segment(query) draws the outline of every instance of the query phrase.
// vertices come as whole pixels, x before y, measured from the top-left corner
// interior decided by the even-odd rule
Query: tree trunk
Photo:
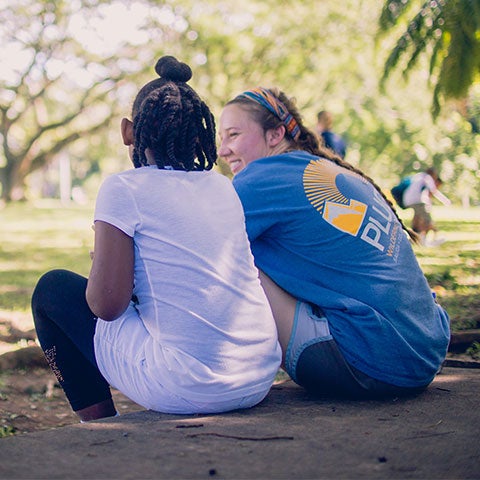
[[[7,165],[0,169],[0,181],[2,189],[1,196],[0,198],[7,203],[13,201],[25,200],[24,185],[24,178],[19,175],[19,169],[20,163],[15,160],[11,161],[7,161]]]
[[[1,197],[0,195],[1,200],[7,203],[12,200],[11,194],[12,192],[11,177],[9,174],[9,170],[6,166],[0,169],[0,179],[1,193]]]

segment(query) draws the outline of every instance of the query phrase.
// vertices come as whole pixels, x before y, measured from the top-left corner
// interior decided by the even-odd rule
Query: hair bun
[[[158,75],[165,80],[170,80],[176,82],[186,82],[192,78],[192,71],[190,67],[186,64],[178,61],[175,57],[171,56],[164,56],[159,59],[155,67],[155,70]]]

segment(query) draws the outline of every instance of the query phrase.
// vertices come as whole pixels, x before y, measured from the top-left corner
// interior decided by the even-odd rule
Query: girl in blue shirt
[[[256,88],[238,95],[225,106],[220,119],[220,155],[229,165],[234,176],[233,183],[244,207],[248,235],[256,263],[275,318],[283,353],[283,367],[297,383],[316,393],[345,395],[356,398],[395,396],[420,392],[432,382],[446,355],[450,336],[448,314],[436,301],[415,256],[411,243],[417,237],[404,226],[391,204],[372,180],[331,152],[319,147],[316,135],[304,126],[294,103],[284,93],[274,89]]]

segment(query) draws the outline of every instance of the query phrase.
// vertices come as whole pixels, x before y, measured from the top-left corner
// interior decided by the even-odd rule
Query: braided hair
[[[296,105],[295,99],[287,97],[286,94],[277,88],[269,88],[268,90],[286,107],[299,126],[300,133],[295,139],[290,136],[285,137],[290,146],[290,150],[301,150],[306,151],[316,156],[326,159],[359,175],[368,181],[379,193],[383,197],[406,232],[414,243],[419,243],[419,237],[417,233],[405,226],[405,225],[398,215],[393,204],[385,195],[379,186],[368,176],[359,169],[344,160],[338,155],[331,150],[321,145],[318,136],[304,125],[302,117]],[[240,94],[226,104],[237,104],[248,111],[256,122],[266,131],[284,125],[283,121],[260,104]]]
[[[149,165],[145,152],[148,148],[158,168],[191,171],[211,170],[217,160],[215,120],[208,107],[187,83],[192,78],[192,71],[188,65],[171,56],[164,56],[156,62],[155,70],[160,78],[151,81],[141,88],[134,101],[132,111],[134,139],[133,162],[136,168]]]

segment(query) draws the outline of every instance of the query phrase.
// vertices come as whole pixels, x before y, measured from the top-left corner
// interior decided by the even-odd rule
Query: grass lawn
[[[433,248],[415,247],[415,252],[430,285],[435,291],[440,302],[447,310],[451,318],[452,331],[480,328],[480,207],[465,209],[458,207],[433,207],[432,216],[439,230],[438,236],[447,240],[442,245]],[[410,209],[401,213],[409,226],[412,214]]]
[[[89,252],[93,245],[93,232],[91,228],[93,212],[92,207],[63,207],[60,203],[48,201],[37,204],[19,203],[12,204],[0,210],[1,231],[0,254],[0,320],[11,323],[15,328],[25,331],[34,328],[30,310],[30,300],[36,282],[43,273],[54,268],[67,268],[88,276],[90,264]]]
[[[30,298],[37,280],[45,272],[54,268],[71,269],[83,275],[88,275],[90,264],[89,252],[93,245],[93,232],[91,228],[94,206],[64,206],[54,201],[44,201],[35,204],[19,203],[9,205],[0,211],[1,228],[0,259],[0,316],[9,318],[16,316],[31,324]],[[436,207],[432,214],[446,242],[435,248],[415,247],[418,259],[441,304],[445,306],[451,317],[453,330],[480,328],[480,207],[465,209],[451,207]],[[411,210],[399,211],[406,223],[410,224]]]

